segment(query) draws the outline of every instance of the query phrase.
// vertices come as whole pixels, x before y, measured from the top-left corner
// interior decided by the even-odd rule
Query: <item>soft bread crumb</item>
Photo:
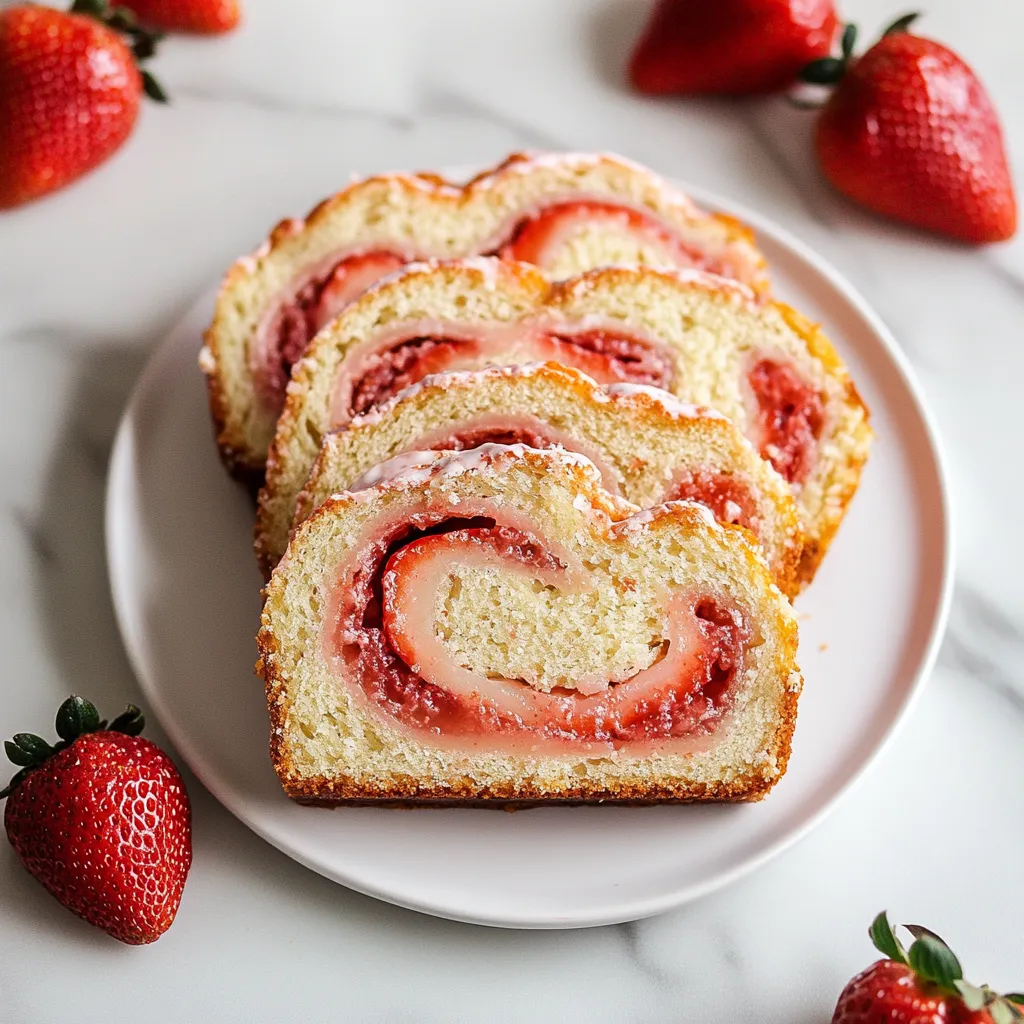
[[[381,248],[419,253],[421,257],[456,258],[492,250],[516,221],[545,201],[593,196],[643,209],[668,225],[693,251],[724,260],[735,275],[763,291],[768,287],[765,265],[749,229],[730,218],[706,214],[650,170],[614,156],[587,154],[550,154],[540,158],[516,155],[462,188],[428,175],[385,175],[361,180],[317,206],[304,220],[285,219],[257,251],[235,262],[224,277],[207,337],[202,368],[207,377],[219,444],[227,464],[240,473],[261,473],[274,429],[274,416],[256,399],[251,366],[252,344],[261,320],[304,270],[345,251]],[[662,249],[607,227],[587,231],[553,254],[551,272],[557,277],[617,262],[635,262],[664,266],[674,260]]]
[[[434,471],[424,478],[421,467],[368,491],[331,498],[299,529],[267,588],[259,644],[272,724],[272,758],[287,793],[301,800],[328,803],[367,800],[541,801],[759,799],[785,773],[801,680],[794,663],[797,640],[795,618],[745,531],[717,526],[690,503],[665,505],[632,524],[636,507],[610,500],[597,485],[596,472],[557,452],[495,446],[465,472],[445,473],[451,456],[438,453]],[[596,589],[592,604],[563,608],[558,636],[532,635],[527,653],[568,678],[581,671],[580,646],[563,643],[567,631],[599,637],[622,630],[626,642],[658,636],[659,623],[629,618],[628,595],[677,587],[715,597],[740,609],[757,633],[737,688],[734,710],[721,721],[712,743],[686,753],[533,756],[486,750],[467,752],[439,747],[374,710],[337,677],[324,652],[325,613],[339,564],[381,516],[446,503],[456,515],[460,506],[485,499],[536,525],[548,541],[587,564]],[[496,574],[486,595],[468,586],[446,628],[458,634],[465,649],[483,614],[506,616],[517,598],[511,575]],[[592,510],[580,511],[574,499],[583,494]]]
[[[757,454],[730,420],[697,407],[684,405],[654,388],[600,387],[579,371],[552,363],[434,375],[342,430],[328,434],[297,502],[294,524],[291,517],[271,521],[256,547],[267,554],[267,574],[284,551],[291,526],[303,521],[325,498],[364,480],[373,481],[380,465],[396,457],[412,463],[430,458],[414,450],[421,439],[492,414],[495,409],[510,417],[527,416],[577,442],[583,454],[595,454],[614,478],[603,483],[644,508],[663,501],[667,489],[682,471],[702,469],[742,481],[756,500],[760,541],[783,592],[795,592],[794,576],[803,541],[795,505],[786,482]]]
[[[486,282],[477,260],[470,264],[455,262],[408,271],[369,291],[315,338],[293,372],[286,403],[268,458],[266,481],[258,507],[257,554],[266,569],[278,555],[297,500],[332,422],[330,412],[334,383],[350,354],[370,342],[384,328],[427,319],[458,324],[508,325],[541,321],[566,329],[602,324],[666,347],[674,364],[673,393],[680,399],[718,410],[746,433],[753,432],[752,401],[744,380],[750,360],[765,356],[791,363],[804,379],[824,397],[825,419],[812,472],[794,494],[806,539],[797,576],[802,582],[811,580],[854,492],[872,439],[866,410],[844,368],[823,334],[784,306],[756,301],[745,290],[712,275],[623,268],[597,270],[554,286],[534,267],[493,261]],[[481,361],[504,361],[500,352],[489,352]],[[271,549],[263,550],[261,538],[274,536]]]

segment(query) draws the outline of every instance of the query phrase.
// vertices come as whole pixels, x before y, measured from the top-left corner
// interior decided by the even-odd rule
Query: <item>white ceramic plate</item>
[[[213,295],[205,295],[153,356],[123,417],[110,465],[106,527],[110,580],[122,635],[147,701],[194,772],[226,807],[264,838],[309,868],[361,892],[413,909],[464,921],[511,927],[562,928],[618,922],[655,914],[711,891],[755,868],[806,833],[836,803],[893,734],[930,670],[946,616],[952,576],[949,506],[935,432],[907,364],[886,329],[846,282],[816,255],[767,220],[712,196],[688,189],[703,203],[753,223],[773,273],[777,295],[825,325],[871,409],[877,440],[857,497],[814,585],[797,603],[802,616],[800,658],[806,680],[789,772],[765,802],[756,805],[634,808],[546,808],[511,814],[482,810],[315,809],[296,805],[283,796],[267,757],[267,722],[261,683],[253,674],[260,584],[251,549],[253,511],[250,497],[225,475],[215,451],[197,354]]]

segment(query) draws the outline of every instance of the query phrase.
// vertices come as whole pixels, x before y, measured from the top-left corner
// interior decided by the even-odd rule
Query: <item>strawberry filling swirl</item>
[[[256,391],[269,411],[278,414],[283,406],[285,390],[292,366],[301,356],[314,335],[372,284],[423,254],[401,246],[335,253],[309,268],[292,283],[259,324],[252,356],[252,369]],[[580,201],[551,201],[504,226],[498,242],[484,246],[488,253],[547,267],[580,233],[593,228],[625,234],[660,253],[662,264],[693,267],[731,275],[730,265],[684,243],[673,229],[651,214],[620,204],[588,200]]]
[[[288,298],[277,304],[258,329],[252,368],[255,388],[268,410],[276,414],[283,408],[285,391],[292,366],[301,356],[314,335],[364,291],[381,278],[397,270],[410,258],[381,249],[363,253],[355,253],[310,270],[294,285]]]
[[[552,360],[580,369],[600,383],[626,382],[667,388],[673,376],[672,358],[664,348],[617,331],[601,329],[551,329],[536,325],[475,325],[452,322],[428,321],[401,326],[392,337],[385,333],[351,354],[335,385],[331,412],[332,428],[346,425],[354,416],[366,414],[403,389],[422,380],[425,376],[447,371],[476,369],[489,365],[503,365]]]
[[[658,255],[657,262],[662,265],[694,268],[731,276],[734,270],[728,263],[695,246],[687,245],[675,230],[653,215],[625,205],[591,200],[551,202],[520,219],[508,232],[507,239],[492,252],[505,258],[533,263],[542,267],[550,265],[561,251],[586,232],[595,228],[606,234],[626,236]]]
[[[823,397],[806,382],[792,366],[767,358],[759,358],[749,370],[747,380],[757,404],[756,440],[761,453],[788,482],[795,484],[803,483],[812,470],[819,440],[825,421],[825,405]]]
[[[407,450],[465,451],[490,443],[506,445],[522,444],[539,449],[560,447],[585,456],[600,472],[604,489],[614,494],[622,494],[618,476],[600,449],[532,415],[492,413],[468,419],[451,428],[444,428],[419,436]],[[709,509],[719,522],[739,524],[759,536],[762,526],[756,497],[750,485],[741,478],[703,467],[676,471],[659,501],[687,500],[696,502]]]
[[[546,691],[524,681],[464,667],[446,647],[438,617],[437,595],[459,587],[458,566],[475,566],[525,574],[540,586],[566,593],[585,585],[581,576],[539,536],[486,515],[451,516],[448,512],[423,511],[376,528],[375,536],[342,568],[328,606],[324,649],[339,678],[380,714],[442,746],[499,748],[508,751],[607,751],[624,748],[691,749],[710,736],[732,705],[752,633],[740,612],[707,595],[678,593],[664,600],[664,630],[650,641],[658,650],[653,663],[619,682],[591,674]]]

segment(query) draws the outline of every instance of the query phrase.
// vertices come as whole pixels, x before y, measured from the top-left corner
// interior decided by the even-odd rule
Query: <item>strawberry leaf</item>
[[[850,23],[845,26],[841,39],[841,52],[843,60],[848,60],[853,53],[857,37],[858,31],[856,24]]]
[[[947,945],[941,936],[925,926],[910,924],[904,926],[916,939],[925,936],[929,936],[944,945]]]
[[[889,959],[905,964],[908,962],[906,953],[893,931],[887,917],[887,913],[883,911],[874,920],[869,930],[869,934],[875,947]]]
[[[1024,1006],[1024,994],[1020,993],[1010,993],[1003,996],[1003,998],[1012,1003],[1019,1005]]]
[[[140,72],[142,80],[144,93],[151,99],[160,103],[168,103],[168,96],[160,84],[148,70],[142,69]]]
[[[140,26],[137,17],[133,11],[124,7],[115,7],[109,14],[106,19],[108,26],[122,32],[129,34],[134,34],[140,31]]]
[[[107,15],[108,9],[105,0],[75,0],[69,9],[70,13],[86,15],[101,20]]]
[[[805,82],[818,85],[831,85],[839,81],[845,69],[845,61],[834,57],[823,57],[810,62],[801,70],[798,77]]]
[[[962,978],[962,968],[955,954],[940,940],[931,934],[922,934],[913,944],[909,951],[909,965],[920,977],[948,990],[955,990],[955,981]]]
[[[35,764],[44,760],[54,752],[50,744],[37,735],[26,733],[14,734],[13,744],[31,758],[30,764]]]
[[[36,758],[28,752],[22,749],[15,743],[11,741],[5,741],[4,746],[5,751],[10,761],[19,766],[26,767],[36,763]]]
[[[90,702],[79,696],[73,695],[63,702],[57,713],[55,727],[58,734],[63,740],[70,742],[85,733],[96,731],[100,723],[99,715],[96,709]]]
[[[145,719],[143,714],[137,706],[129,704],[124,712],[112,721],[109,727],[111,731],[120,732],[132,736],[137,736],[142,732],[145,726]]]
[[[987,1001],[987,997],[985,991],[981,988],[961,978],[954,981],[954,986],[960,994],[963,1001],[966,1007],[973,1012],[983,1009]]]
[[[907,14],[903,15],[888,26],[883,33],[884,36],[906,31],[915,20],[920,17],[920,12],[912,12]]]
[[[1015,1020],[1018,1019],[1016,1014],[1009,1004],[1002,1000],[997,1000],[989,1005],[988,1010],[994,1024],[1015,1024]]]

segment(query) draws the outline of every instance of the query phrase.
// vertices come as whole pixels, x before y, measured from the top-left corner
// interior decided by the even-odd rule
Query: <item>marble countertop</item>
[[[775,99],[743,103],[646,101],[624,90],[619,69],[646,7],[626,2],[519,0],[491,3],[306,0],[300,5],[247,0],[247,24],[236,36],[218,41],[170,40],[155,66],[175,103],[145,110],[133,138],[104,169],[51,199],[0,217],[0,538],[7,575],[2,589],[0,734],[44,725],[72,687],[110,708],[140,696],[120,644],[107,591],[102,532],[104,478],[111,439],[124,402],[150,351],[202,289],[282,215],[302,212],[357,171],[492,162],[517,147],[615,150],[763,211],[806,241],[844,272],[890,326],[919,374],[946,442],[956,507],[958,575],[951,625],[930,684],[900,736],[828,820],[794,849],[729,889],[649,921],[577,932],[516,933],[437,921],[354,894],[298,866],[246,830],[187,774],[195,812],[195,862],[178,921],[156,946],[130,950],[71,917],[21,870],[7,844],[0,844],[0,1016],[16,1021],[107,1021],[130,1002],[135,1021],[696,1021],[826,1022],[843,982],[872,958],[865,927],[878,909],[927,923],[953,941],[975,980],[1006,988],[1024,986],[1024,881],[1024,533],[1012,525],[1020,486],[1017,383],[1024,372],[1024,241],[974,252],[882,223],[838,198],[818,178],[809,151],[810,117]],[[953,44],[979,69],[1003,115],[1013,164],[1024,170],[1024,99],[1019,51],[1024,8],[1013,0],[932,0],[920,29]],[[843,12],[873,34],[896,9],[882,0],[845,0]]]

